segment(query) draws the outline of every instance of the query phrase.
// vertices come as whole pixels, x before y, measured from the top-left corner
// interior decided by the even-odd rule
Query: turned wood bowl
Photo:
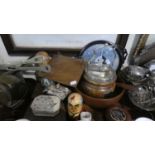
[[[86,104],[93,108],[102,109],[117,105],[121,104],[119,102],[123,96],[125,92],[125,89],[124,89],[120,87],[116,87],[115,91],[112,93],[103,98],[98,98],[90,96],[89,96],[82,91],[81,90],[78,86],[76,89],[76,91],[82,95],[85,105]]]

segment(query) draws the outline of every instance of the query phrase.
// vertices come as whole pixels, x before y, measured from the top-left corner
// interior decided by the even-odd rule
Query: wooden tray
[[[59,55],[55,55],[52,59],[49,64],[51,65],[51,72],[47,74],[44,74],[43,76],[49,79],[68,86],[75,87],[76,87],[79,82],[84,71],[84,61],[80,59],[70,57]]]

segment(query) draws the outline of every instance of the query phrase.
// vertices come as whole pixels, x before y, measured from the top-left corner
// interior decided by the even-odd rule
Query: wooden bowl
[[[125,90],[121,88],[119,88],[117,87],[116,89],[115,94],[110,97],[110,96],[106,98],[97,98],[89,96],[84,93],[83,93],[77,86],[76,91],[82,95],[85,105],[86,104],[93,108],[102,109],[117,105],[121,104],[119,102],[123,96],[125,92]],[[116,91],[118,91],[118,88],[119,90],[119,92],[117,92]]]

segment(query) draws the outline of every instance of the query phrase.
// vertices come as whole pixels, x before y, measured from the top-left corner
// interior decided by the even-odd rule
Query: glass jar
[[[87,64],[86,66],[84,75],[83,79],[80,84],[83,91],[85,93],[90,96],[97,97],[103,97],[108,94],[114,91],[115,89],[116,84],[115,82],[117,78],[116,73],[109,65],[105,64],[100,65],[98,64]]]

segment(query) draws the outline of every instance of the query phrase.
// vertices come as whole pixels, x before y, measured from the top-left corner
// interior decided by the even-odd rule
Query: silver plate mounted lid
[[[111,68],[112,67],[106,64],[101,65],[99,64],[87,64],[85,70],[84,78],[88,81],[100,84],[107,84],[115,82],[117,77],[116,74],[116,72]]]

